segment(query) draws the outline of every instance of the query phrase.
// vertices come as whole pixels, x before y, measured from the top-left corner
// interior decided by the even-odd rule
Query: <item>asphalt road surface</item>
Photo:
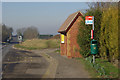
[[[55,50],[57,49],[51,49],[35,50],[31,51],[19,50],[12,48],[11,48],[7,54],[6,53],[4,60],[3,58],[2,71],[3,71],[2,78],[6,80],[6,78],[11,80],[18,79],[16,80],[21,80],[21,78],[27,80],[25,79],[31,80],[29,79],[33,80],[43,78],[78,78],[77,80],[79,80],[79,78],[91,78],[90,77],[88,73],[84,68],[80,61],[73,59],[69,59],[66,57],[62,56],[58,53],[55,53]]]
[[[63,80],[66,80],[66,78],[72,78],[68,80],[73,80],[76,78],[79,80],[83,78],[90,78],[89,74],[88,73],[84,68],[80,61],[73,59],[68,59],[67,57],[59,55],[61,54],[59,53],[54,52],[58,49],[49,49],[35,50],[29,51],[18,49],[13,48],[13,44],[16,44],[16,37],[13,42],[2,49],[2,55],[3,53],[2,62],[2,80],[37,80],[35,79],[39,80],[48,78],[50,78],[46,80],[48,80],[56,78],[58,78],[54,80],[59,80],[59,78],[63,78]],[[73,77],[74,79],[72,79]]]
[[[2,67],[1,65],[0,70],[1,68],[2,80],[4,80],[8,79],[12,80],[17,78],[17,80],[21,80],[21,78],[24,79],[33,78],[31,79],[36,78],[41,78],[44,74],[46,71],[49,64],[44,57],[41,56],[33,53],[29,51],[21,50],[14,49],[12,46],[15,44],[19,44],[18,43],[17,37],[13,37],[13,39],[10,43],[6,43],[3,45],[2,46],[2,51],[1,49],[2,55],[2,60],[1,58],[2,64],[1,63]]]
[[[45,59],[41,56],[28,51],[21,50],[11,49],[5,56],[4,60],[3,58],[2,72],[3,70],[2,78],[41,78],[44,74],[49,64],[46,60],[47,59]]]
[[[12,49],[12,46],[11,48],[12,44],[5,43],[5,44],[1,46],[0,51],[0,79],[2,76],[2,61],[5,57],[5,55],[10,51],[8,50]]]
[[[58,49],[45,49],[43,50],[37,50],[32,52],[36,53],[40,53],[40,52],[47,55],[50,59],[49,58],[49,62],[51,65],[50,70],[48,70],[47,75],[48,73],[47,77],[50,78],[48,77],[53,78],[75,78],[73,80],[76,78],[79,78],[76,80],[79,80],[81,77],[81,79],[86,78],[91,78],[89,74],[85,69],[84,67],[79,60],[73,59],[69,59],[65,56],[61,56],[60,53],[58,53],[54,52]]]

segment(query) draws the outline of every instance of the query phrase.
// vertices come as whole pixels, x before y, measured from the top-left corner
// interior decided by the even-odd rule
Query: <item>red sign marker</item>
[[[86,15],[85,20],[93,20],[93,16],[87,16]]]
[[[93,39],[93,30],[91,30],[91,39]]]

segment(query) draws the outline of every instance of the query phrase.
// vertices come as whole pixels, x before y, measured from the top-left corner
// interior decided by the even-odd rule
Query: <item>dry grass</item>
[[[34,39],[30,40],[27,40],[25,41],[21,44],[16,44],[15,47],[17,47],[31,50],[35,49],[39,49],[52,48],[59,48],[60,42],[60,40],[58,39],[48,39],[50,40],[42,39]]]

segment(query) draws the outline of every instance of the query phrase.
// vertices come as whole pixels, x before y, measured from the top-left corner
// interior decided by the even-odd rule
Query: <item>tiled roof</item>
[[[69,27],[70,25],[78,15],[81,16],[79,15],[84,15],[79,11],[77,12],[76,12],[70,15],[69,16],[61,26],[58,31],[59,33],[63,32],[67,32],[66,31]]]

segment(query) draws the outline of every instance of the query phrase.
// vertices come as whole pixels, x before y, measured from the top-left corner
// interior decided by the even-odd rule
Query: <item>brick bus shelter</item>
[[[68,16],[68,17],[65,21],[61,26],[58,31],[59,34],[60,32],[60,41],[61,39],[60,47],[60,51],[61,55],[66,55],[68,58],[81,57],[80,52],[79,54],[79,49],[80,49],[78,44],[77,41],[77,36],[79,28],[80,20],[81,22],[83,14],[79,11],[77,12],[76,12]]]

